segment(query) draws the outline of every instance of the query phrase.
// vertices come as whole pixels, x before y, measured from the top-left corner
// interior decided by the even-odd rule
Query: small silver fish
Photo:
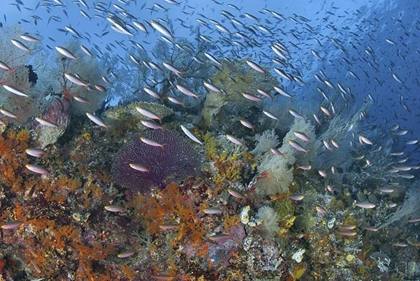
[[[48,170],[43,167],[42,167],[38,165],[32,164],[29,164],[25,165],[27,169],[35,173],[43,175],[51,173]]]
[[[373,145],[373,142],[371,141],[367,138],[361,135],[359,135],[359,141],[362,145],[364,144]]]
[[[327,176],[327,174],[325,170],[318,170],[318,172],[322,177],[326,178]]]
[[[270,94],[260,89],[257,89],[257,92],[261,95],[272,100],[273,98]]]
[[[25,150],[26,153],[31,156],[39,158],[43,156],[44,156],[45,152],[43,149],[37,148],[29,148]]]
[[[275,86],[274,88],[276,92],[277,92],[283,96],[287,97],[288,98],[292,99],[292,96],[289,94],[283,89],[279,87],[277,87]]]
[[[162,126],[155,122],[150,120],[142,120],[140,121],[142,125],[148,128],[152,129],[156,130],[154,129],[159,129],[164,130],[163,126]]]
[[[10,111],[3,109],[0,108],[0,112],[6,116],[8,116],[8,117],[17,119],[17,116],[10,112]]]
[[[19,96],[28,97],[28,95],[22,91],[12,86],[7,85],[3,85],[4,88],[8,91],[14,94]]]
[[[13,39],[11,39],[12,44],[19,48],[20,49],[25,51],[29,53],[32,51],[25,45],[21,42],[17,40]]]
[[[112,212],[120,212],[124,211],[124,207],[120,205],[108,205],[104,207],[107,211]]]
[[[42,118],[38,117],[36,117],[35,120],[37,121],[42,125],[53,128],[58,128],[58,125],[52,122]]]
[[[305,166],[299,166],[298,164],[297,168],[305,171],[308,171],[312,169],[312,166],[311,165]]]
[[[243,143],[234,137],[228,134],[226,134],[226,136],[228,139],[229,140],[234,143],[240,146],[244,145],[243,144]]]
[[[294,135],[300,139],[306,142],[309,142],[310,140],[310,139],[305,133],[297,131],[293,131]]]
[[[201,145],[203,144],[196,136],[183,125],[181,125],[181,128],[184,133],[192,140],[197,143]]]
[[[372,203],[368,202],[357,202],[359,203],[355,203],[355,206],[365,209],[370,209],[375,208],[376,205]]]
[[[92,114],[88,113],[86,113],[87,117],[96,124],[107,129],[108,129],[107,125],[98,117]]]
[[[285,153],[280,152],[278,149],[274,148],[270,148],[270,151],[274,154],[280,156],[285,157]]]
[[[332,151],[332,149],[328,142],[326,140],[322,140],[323,143],[325,147],[326,148],[330,151]]]
[[[130,250],[122,252],[117,255],[118,258],[127,258],[132,256],[137,252],[133,250]]]
[[[211,61],[215,64],[219,66],[222,66],[222,64],[214,57],[208,53],[204,52],[204,55]]]
[[[85,98],[81,96],[73,96],[73,98],[77,101],[81,103],[85,103],[88,104],[91,102]]]
[[[173,66],[168,63],[165,62],[161,63],[165,66],[164,67],[173,72],[177,75],[180,76],[182,76],[183,72],[177,69]]]
[[[177,84],[176,86],[179,91],[188,96],[193,97],[197,99],[199,98],[199,96],[192,92],[192,91],[181,85]]]
[[[247,99],[253,101],[260,102],[264,99],[255,96],[251,94],[243,92],[242,94],[244,98],[245,97]]]
[[[0,62],[0,68],[7,71],[11,71],[11,69],[5,62],[1,61]]]
[[[332,114],[331,113],[328,109],[322,106],[320,106],[321,111],[329,117],[331,117]]]
[[[148,139],[144,137],[140,137],[140,140],[146,144],[151,145],[149,146],[160,147],[163,149],[166,144],[161,144],[157,142],[150,139]]]
[[[184,103],[177,99],[177,98],[169,96],[167,96],[168,100],[173,103],[176,104],[180,105],[184,107],[185,107]]]
[[[160,124],[162,118],[158,116],[152,112],[144,108],[137,106],[136,108],[139,113],[146,117],[151,118],[149,119],[159,120]]]
[[[295,195],[291,195],[289,198],[294,201],[301,201],[304,197],[304,195],[298,194],[293,194]]]
[[[240,192],[236,190],[229,188],[227,190],[229,194],[233,196],[234,197],[242,199],[245,199],[245,196]]]
[[[67,79],[73,83],[79,86],[83,86],[84,87],[88,86],[88,83],[87,83],[81,79],[79,78],[75,75],[68,73],[64,73],[64,75],[66,78]]]
[[[277,117],[273,114],[267,111],[263,110],[263,113],[270,118],[274,120],[278,120],[278,117]]]
[[[27,34],[24,34],[20,36],[23,40],[30,42],[35,42],[33,43],[40,42],[40,39],[34,37]]]
[[[220,214],[222,213],[222,209],[215,207],[208,207],[210,208],[203,209],[203,212],[207,214]]]
[[[328,212],[326,210],[319,206],[316,206],[316,211],[320,214],[325,214]]]
[[[174,37],[168,29],[157,21],[153,20],[151,20],[151,24],[153,28],[154,28],[166,37],[171,39],[173,41],[175,39]]]
[[[294,110],[290,109],[289,108],[289,113],[296,118],[301,119],[305,118],[300,114]]]
[[[149,172],[149,169],[143,165],[136,163],[130,163],[129,166],[135,170],[142,172]]]
[[[266,74],[266,72],[262,67],[250,60],[246,60],[246,63],[253,69],[260,73],[265,74]]]
[[[21,221],[15,220],[17,221],[10,221],[6,223],[7,224],[1,226],[2,229],[7,230],[15,229],[16,228],[23,224],[23,222]]]
[[[248,121],[241,119],[239,120],[240,122],[243,126],[248,128],[252,130],[253,132],[254,130],[254,126]]]
[[[203,84],[208,90],[221,94],[222,92],[221,90],[211,83],[209,82],[203,82]]]
[[[63,47],[57,46],[55,48],[59,53],[68,58],[75,60],[77,60],[77,59],[70,51]]]
[[[304,148],[298,143],[292,140],[288,140],[288,142],[291,146],[297,150],[306,153],[304,154],[308,154],[309,150],[307,150]]]

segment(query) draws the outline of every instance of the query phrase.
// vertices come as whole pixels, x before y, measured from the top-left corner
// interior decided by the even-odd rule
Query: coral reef
[[[191,31],[199,38],[194,43],[178,37],[172,44],[159,39],[152,55],[133,40],[138,49],[127,49],[134,66],[128,65],[116,71],[123,58],[92,54],[75,40],[65,44],[52,60],[45,64],[36,82],[29,63],[35,67],[41,44],[29,43],[36,56],[28,55],[22,48],[10,48],[11,40],[26,33],[18,26],[0,29],[0,62],[0,86],[13,86],[16,91],[0,87],[1,110],[11,110],[18,118],[8,118],[0,133],[0,280],[180,280],[184,281],[325,280],[393,280],[416,279],[419,273],[418,226],[420,213],[418,205],[419,190],[412,186],[419,165],[405,163],[409,158],[392,158],[400,155],[392,131],[383,132],[379,126],[361,126],[371,102],[353,106],[349,88],[338,90],[324,82],[334,93],[323,93],[324,101],[302,108],[297,101],[301,97],[272,94],[279,82],[264,65],[265,58],[244,59],[216,58],[228,43],[225,37],[213,58],[208,52],[213,51],[199,28]],[[286,60],[273,60],[288,70],[274,69],[289,90],[305,85],[290,53],[280,51],[281,43],[274,43],[271,49]],[[86,116],[86,112],[106,117],[106,129],[95,126]],[[106,95],[122,90],[120,104],[131,103],[109,108]],[[180,125],[186,126],[203,144],[198,145],[179,131]],[[249,32],[264,32],[264,22],[247,28]],[[139,90],[147,87],[160,93],[152,98]],[[150,119],[160,120],[148,125],[158,130],[150,130],[139,124]],[[115,29],[121,20],[116,15],[108,15]],[[170,32],[174,31],[171,20],[161,19]],[[375,144],[369,144],[370,133],[381,137]],[[158,99],[162,104],[144,102],[143,100]],[[171,104],[166,100],[174,97],[182,100]],[[65,31],[79,37],[69,25]],[[316,118],[316,123],[307,118],[309,111]],[[250,38],[246,43],[251,47],[257,40]],[[275,113],[279,120],[269,117],[268,111]],[[30,97],[15,95],[20,91],[27,93]],[[307,83],[313,93],[317,86]],[[245,13],[248,22],[254,16]],[[101,78],[109,89],[101,85]],[[138,76],[126,75],[131,71]]]

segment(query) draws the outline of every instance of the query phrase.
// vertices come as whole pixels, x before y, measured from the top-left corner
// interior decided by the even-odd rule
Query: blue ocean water
[[[30,1],[26,0],[7,0],[2,2],[0,9],[1,29],[18,23],[25,33],[40,39],[40,43],[30,43],[15,37],[35,51],[29,55],[28,64],[32,64],[40,80],[48,78],[48,69],[54,66],[57,53],[56,46],[64,46],[75,39],[94,54],[92,59],[101,63],[103,75],[113,81],[112,85],[106,85],[110,106],[136,101],[156,101],[142,90],[146,86],[160,92],[167,90],[178,98],[182,96],[173,84],[164,85],[162,75],[142,59],[156,63],[161,69],[168,70],[162,63],[168,60],[170,52],[177,48],[184,50],[191,62],[192,57],[212,61],[202,53],[210,54],[217,61],[229,64],[236,60],[245,59],[263,67],[276,78],[280,85],[292,98],[286,97],[272,90],[273,100],[266,99],[262,103],[266,111],[286,120],[287,126],[280,129],[287,131],[291,125],[290,109],[296,111],[317,128],[317,137],[328,130],[326,126],[318,126],[314,114],[325,125],[330,119],[324,115],[340,116],[343,125],[328,136],[332,139],[344,132],[348,132],[341,148],[344,153],[326,156],[322,153],[311,163],[318,170],[328,170],[346,160],[337,157],[364,157],[365,165],[377,167],[371,173],[381,170],[389,183],[396,178],[402,181],[406,190],[416,189],[420,157],[418,151],[420,106],[418,96],[420,89],[419,73],[420,57],[420,7],[418,1],[301,1],[220,1],[216,0],[196,1],[150,1],[120,0],[108,1],[78,0],[71,1],[59,0]],[[200,97],[185,104],[198,108],[205,98],[207,90],[201,83],[211,77],[197,77],[176,80],[190,85]],[[395,165],[406,168],[400,177],[394,175]],[[413,237],[418,238],[418,226],[407,231]],[[47,85],[40,82],[34,87],[45,93]],[[370,140],[380,155],[368,150]],[[274,44],[285,57],[275,62],[280,57],[273,48]],[[213,61],[212,76],[221,68]],[[134,22],[143,24],[148,32],[142,32]],[[244,139],[255,137],[251,133],[247,135],[237,131]],[[219,134],[231,134],[236,132],[220,130]],[[408,200],[403,196],[398,203],[402,205]],[[259,119],[253,121],[253,125],[265,123]],[[220,117],[219,122],[234,122]],[[283,71],[290,76],[281,75],[275,69]],[[198,49],[199,43],[205,44],[205,49]],[[189,108],[190,112],[199,115],[197,110]],[[197,126],[199,121],[188,121]],[[357,124],[357,130],[350,129]],[[11,49],[17,47],[9,43]],[[413,239],[408,244],[416,244]],[[0,56],[1,60],[11,61]],[[320,106],[327,110],[327,115]]]
[[[119,12],[112,4],[122,7],[141,22],[159,18],[171,20],[175,37],[183,37],[194,36],[189,28],[200,26],[203,34],[215,40],[215,55],[244,55],[253,57],[258,62],[264,63],[270,61],[270,47],[273,42],[282,42],[287,46],[290,53],[290,63],[299,72],[306,85],[292,85],[286,81],[282,81],[283,86],[297,96],[303,96],[308,99],[317,98],[307,93],[317,82],[313,75],[320,70],[324,71],[333,84],[339,82],[345,87],[350,87],[354,96],[359,100],[365,99],[369,93],[376,102],[369,113],[371,117],[369,121],[386,127],[399,123],[401,127],[409,130],[407,138],[417,138],[416,131],[417,104],[416,93],[419,86],[416,67],[419,55],[417,33],[419,28],[417,4],[411,1],[404,2],[392,1],[349,1],[342,3],[331,1],[311,1],[303,3],[296,1],[277,3],[273,1],[244,1],[228,3],[214,1],[186,2],[176,6],[161,0],[164,10],[153,5],[156,2],[118,1],[102,3],[111,12]],[[102,14],[94,10],[94,4],[86,1],[88,8],[76,1],[37,1],[20,6],[18,1],[7,1],[1,6],[2,24],[20,23],[27,33],[41,36],[43,46],[53,48],[62,45],[71,39],[73,34],[65,30],[64,26],[69,26],[81,33],[82,38],[81,43],[92,49],[96,46],[105,53],[107,44],[113,45],[111,54],[123,57],[130,46],[129,40],[138,41],[147,51],[152,51],[155,42],[162,34],[149,30],[148,34],[138,31],[132,36],[119,34],[110,28],[110,22],[106,20],[106,13]],[[226,35],[217,30],[209,19],[218,21],[233,33],[238,27],[228,18],[232,16],[253,30],[244,34],[253,36],[258,45],[236,53],[229,53],[236,46],[224,44],[217,40]],[[264,8],[280,14],[281,19],[268,12],[264,12]],[[268,34],[258,28],[259,24],[272,32]],[[321,60],[312,54],[313,49],[324,59]],[[403,81],[398,82],[393,78],[393,72]],[[351,69],[360,79],[355,78],[348,73]],[[248,18],[243,13],[250,13],[256,20]],[[118,93],[112,92],[113,98],[118,99]],[[83,17],[81,11],[85,12],[90,18]],[[196,19],[203,20],[206,24],[200,24]],[[386,39],[392,40],[395,44],[388,43]],[[230,12],[224,17],[222,11]],[[246,32],[246,27],[240,27]],[[99,60],[101,55],[97,54]]]

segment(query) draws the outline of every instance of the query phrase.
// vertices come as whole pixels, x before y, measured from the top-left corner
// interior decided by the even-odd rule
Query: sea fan
[[[112,170],[113,177],[116,183],[128,189],[129,192],[147,194],[153,186],[162,188],[171,182],[178,182],[184,180],[186,177],[195,175],[200,171],[201,156],[195,151],[193,143],[175,131],[154,130],[133,136],[133,138],[119,150],[114,159]],[[158,147],[149,145],[143,142],[140,137],[152,140],[163,145],[163,147]],[[131,167],[130,164],[137,164],[142,166],[148,171],[140,171]]]

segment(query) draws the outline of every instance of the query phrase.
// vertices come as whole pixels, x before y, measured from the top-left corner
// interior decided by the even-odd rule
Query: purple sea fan
[[[195,150],[192,142],[175,131],[152,130],[141,134],[134,135],[132,139],[119,150],[115,156],[112,171],[113,177],[116,183],[128,189],[129,192],[134,194],[138,192],[146,194],[150,191],[151,187],[156,186],[162,188],[168,183],[181,181],[188,176],[196,175],[200,171],[201,157]],[[164,145],[163,148],[149,145],[143,142],[140,137],[152,140],[160,144]],[[148,170],[142,171],[132,168],[129,164],[137,164]]]

